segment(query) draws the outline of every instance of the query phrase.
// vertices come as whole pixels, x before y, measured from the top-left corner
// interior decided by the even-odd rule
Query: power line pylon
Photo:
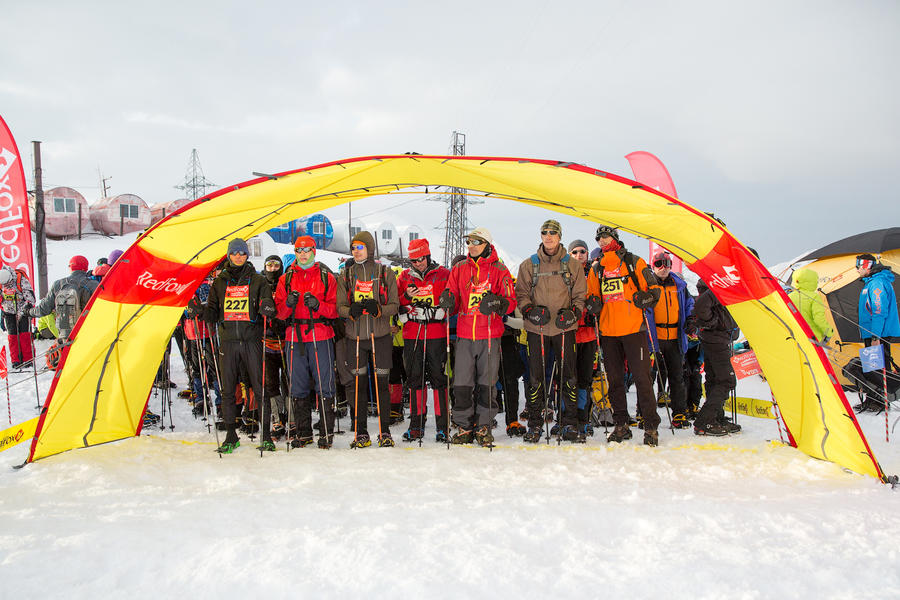
[[[444,244],[444,265],[449,266],[453,258],[466,252],[466,247],[463,239],[469,226],[467,218],[467,205],[472,204],[479,204],[484,202],[469,200],[464,188],[452,187],[446,199],[447,207],[447,213]],[[465,156],[466,134],[454,130],[451,139],[451,154],[455,156]]]
[[[200,163],[198,153],[196,149],[192,149],[190,160],[183,184],[174,187],[185,192],[185,197],[191,200],[195,200],[206,195],[207,188],[215,188],[216,184],[207,180],[204,175]]]

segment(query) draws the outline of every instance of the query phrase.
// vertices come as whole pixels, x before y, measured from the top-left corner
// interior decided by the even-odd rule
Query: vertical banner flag
[[[7,358],[6,346],[2,346],[0,349],[0,379],[6,379],[8,375]]]
[[[678,198],[674,183],[667,169],[660,159],[648,152],[642,151],[636,151],[625,156],[631,168],[637,182],[662,192],[674,198]],[[683,260],[672,254],[672,271],[680,275],[683,270]],[[650,240],[650,251],[648,264],[656,253],[662,250],[671,253],[663,247]]]
[[[13,137],[4,120],[0,116],[0,262],[15,269],[20,269],[25,272],[30,280],[34,281],[34,262],[32,246],[32,236],[28,205],[26,181],[22,161]]]

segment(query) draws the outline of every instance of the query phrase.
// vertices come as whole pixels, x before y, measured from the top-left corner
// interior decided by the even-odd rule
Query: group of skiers
[[[260,274],[248,260],[248,244],[238,237],[228,244],[226,259],[189,302],[183,325],[188,340],[194,393],[205,409],[209,391],[217,395],[225,438],[217,451],[231,454],[240,444],[238,431],[248,420],[258,422],[261,451],[274,451],[276,439],[286,435],[291,447],[300,448],[316,442],[321,449],[334,444],[335,415],[350,412],[353,430],[352,448],[395,445],[389,427],[403,418],[402,389],[409,390],[409,424],[402,441],[422,443],[428,412],[428,387],[432,390],[436,442],[492,446],[501,401],[505,410],[507,434],[533,444],[554,435],[558,442],[584,443],[598,422],[614,426],[606,440],[620,443],[632,437],[631,425],[642,426],[644,445],[659,444],[658,400],[671,405],[671,427],[687,429],[693,416],[696,435],[725,435],[741,428],[724,417],[723,404],[736,382],[729,360],[737,329],[727,310],[705,289],[695,302],[682,278],[671,271],[671,257],[663,251],[647,263],[624,248],[616,229],[603,225],[595,232],[600,254],[591,262],[588,244],[579,239],[564,247],[560,222],[550,219],[542,224],[537,251],[519,265],[515,279],[499,257],[489,230],[479,226],[466,236],[467,253],[447,268],[434,261],[427,239],[413,239],[407,247],[410,267],[398,273],[376,260],[374,236],[362,230],[350,242],[351,256],[336,273],[316,259],[315,241],[306,235],[296,239],[294,256],[287,269],[279,256],[268,257]],[[690,336],[698,335],[707,358],[707,402],[698,414],[699,392],[688,402],[690,370],[685,368]],[[638,415],[632,419],[626,403],[626,388],[633,383],[638,393]],[[524,411],[519,415],[519,378],[526,375]],[[612,408],[601,420],[591,416],[593,406]],[[654,392],[653,372],[672,397]],[[373,405],[378,431],[370,436],[368,419]]]

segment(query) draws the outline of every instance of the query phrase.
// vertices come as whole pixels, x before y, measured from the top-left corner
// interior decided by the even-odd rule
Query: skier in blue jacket
[[[858,307],[858,318],[861,337],[866,347],[882,344],[884,348],[885,364],[891,369],[891,342],[900,337],[900,318],[898,314],[897,302],[893,287],[894,273],[887,267],[880,263],[870,254],[862,254],[856,257],[856,269],[863,281],[864,286],[861,292]]]

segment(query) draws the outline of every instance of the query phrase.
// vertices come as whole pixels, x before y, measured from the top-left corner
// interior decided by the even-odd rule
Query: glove
[[[380,313],[380,307],[377,301],[373,299],[367,299],[362,302],[364,312],[376,318]]]
[[[37,313],[37,308],[35,307],[31,307],[33,308],[29,309],[28,314],[32,317],[39,318],[39,316]]]
[[[354,302],[350,304],[349,310],[350,316],[355,320],[359,319],[362,315],[364,310],[363,303],[359,302]]]
[[[594,315],[599,315],[602,309],[602,300],[599,296],[591,295],[585,301],[585,309],[589,314]]]
[[[564,330],[570,329],[572,327],[578,322],[579,315],[577,309],[563,308],[558,311],[557,317],[554,324],[558,328]]]
[[[310,292],[306,292],[304,295],[304,305],[308,308],[314,311],[318,310],[320,303],[318,299]]]
[[[456,304],[456,300],[453,294],[450,290],[445,288],[440,295],[438,303],[440,307],[446,310],[452,310]]]
[[[295,308],[299,301],[299,291],[291,291],[288,295],[286,299],[285,303],[288,308]]]
[[[195,318],[203,312],[203,305],[195,295],[189,301],[187,307],[186,312],[189,318]]]
[[[532,305],[523,310],[523,317],[534,325],[541,327],[547,325],[550,321],[550,311],[546,306],[540,305]]]
[[[259,313],[265,317],[270,319],[274,317],[277,313],[276,307],[273,300],[270,298],[265,298],[259,302]]]
[[[642,310],[648,309],[654,307],[659,298],[659,294],[658,289],[656,294],[654,294],[654,290],[642,291],[644,290],[638,290],[633,294],[632,301],[636,307]]]
[[[596,319],[594,315],[588,312],[584,314],[583,324],[588,327],[592,327],[596,324]]]
[[[489,315],[493,313],[500,315],[506,314],[510,302],[506,299],[496,294],[487,291],[482,298],[479,304],[479,312],[484,315]]]
[[[427,318],[426,308],[422,306],[418,305],[413,305],[408,308],[409,319],[415,321],[425,321]]]

